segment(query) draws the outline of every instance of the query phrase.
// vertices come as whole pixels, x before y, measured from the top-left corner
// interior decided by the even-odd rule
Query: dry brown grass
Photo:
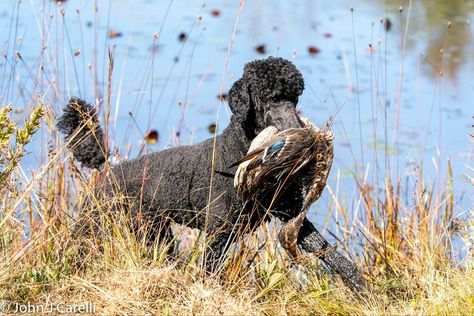
[[[18,165],[10,172],[0,192],[0,252],[0,297],[4,304],[25,303],[44,305],[49,302],[75,304],[92,301],[98,314],[111,315],[125,314],[140,315],[224,314],[228,315],[273,314],[364,314],[381,315],[404,314],[474,314],[474,265],[471,249],[466,250],[468,258],[461,265],[453,251],[452,238],[460,235],[468,248],[474,238],[472,221],[460,221],[454,217],[454,191],[450,166],[441,187],[424,182],[422,171],[412,177],[414,187],[408,201],[403,198],[400,181],[385,180],[381,194],[358,175],[354,175],[359,191],[361,218],[353,219],[353,209],[329,186],[328,190],[332,199],[327,218],[337,214],[340,220],[335,229],[342,248],[354,256],[370,284],[370,292],[365,300],[357,299],[339,280],[320,267],[317,258],[311,257],[302,265],[294,266],[277,244],[275,223],[266,224],[256,233],[250,236],[228,257],[227,264],[218,274],[210,276],[202,271],[199,259],[202,247],[195,247],[181,252],[175,260],[166,255],[167,245],[162,245],[158,239],[153,245],[146,244],[146,233],[137,235],[133,233],[131,221],[126,212],[111,217],[106,206],[111,204],[110,198],[101,197],[87,207],[95,209],[104,227],[99,235],[78,235],[74,230],[75,212],[95,185],[95,178],[80,173],[73,167],[67,168],[63,147],[51,151],[43,167],[28,177]],[[44,124],[53,131],[54,118],[46,110]]]

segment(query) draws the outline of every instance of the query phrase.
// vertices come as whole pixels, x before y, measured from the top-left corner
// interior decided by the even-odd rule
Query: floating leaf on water
[[[266,45],[264,44],[263,44],[256,46],[255,49],[259,54],[265,54],[266,52]]]
[[[225,101],[228,99],[228,95],[227,93],[223,93],[218,95],[217,96],[218,100]]]
[[[216,131],[216,127],[217,127],[215,123],[211,123],[208,127],[208,131],[212,134],[214,134]]]
[[[385,29],[387,32],[391,30],[392,26],[392,22],[391,21],[387,16],[384,20],[384,25]]]
[[[320,51],[320,49],[318,47],[314,46],[309,46],[308,49],[309,54],[314,56],[315,55],[319,53]]]
[[[108,34],[109,38],[112,38],[110,39],[120,37],[123,35],[122,32],[115,31],[113,30],[109,30]]]
[[[210,11],[210,14],[215,17],[217,17],[221,15],[221,11],[217,9],[214,9]]]
[[[185,32],[181,32],[178,36],[178,40],[181,42],[185,42],[187,39],[187,34]]]
[[[148,131],[145,137],[145,139],[146,143],[151,144],[156,144],[158,142],[159,138],[159,136],[158,131],[154,130],[149,130],[151,131]]]
[[[374,53],[376,51],[375,48],[374,49],[371,43],[369,43],[368,46],[368,52],[370,53]]]

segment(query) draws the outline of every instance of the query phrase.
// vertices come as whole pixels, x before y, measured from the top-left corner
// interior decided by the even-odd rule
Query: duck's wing
[[[293,171],[296,172],[305,165],[306,165],[312,152],[313,135],[306,129],[291,129],[278,133],[275,138],[278,137],[273,143],[264,150],[261,163],[263,167],[267,167],[271,169],[281,170],[289,167],[291,168],[295,167]]]
[[[231,168],[235,166],[239,165],[256,157],[260,155],[264,150],[264,148],[260,148],[262,149],[258,149],[249,153],[237,161],[231,164],[228,168]]]
[[[333,143],[334,135],[330,130],[321,130],[319,133],[315,143],[315,153],[312,160],[309,165],[308,173],[310,176],[311,182],[307,185],[306,190],[305,198],[302,209],[305,210],[309,209],[310,205],[320,197],[325,187],[333,161],[334,153]]]
[[[270,153],[277,149],[271,147],[270,152],[267,148],[273,146],[272,142],[268,142],[263,146],[252,151],[228,167],[230,168],[236,166],[238,166],[234,179],[234,187],[240,187],[244,183],[249,182],[247,186],[252,185],[258,185],[261,179],[260,175],[262,174],[261,171],[265,174],[265,169],[262,170],[261,166],[262,166],[262,161],[264,161],[269,151]],[[278,141],[276,141],[276,147],[278,147]]]
[[[253,139],[249,148],[248,153],[249,153],[260,148],[265,147],[265,144],[277,134],[278,134],[278,130],[277,128],[273,126],[269,126],[262,131]]]
[[[234,186],[238,188],[238,192],[252,192],[264,184],[266,188],[297,173],[312,161],[314,152],[315,128],[292,128],[275,134],[276,129],[271,130],[265,134],[265,130],[255,138],[247,155],[235,162],[230,167],[238,166],[234,182]]]
[[[257,135],[252,141],[248,151],[246,155],[237,161],[231,164],[228,168],[231,168],[235,166],[239,165],[244,162],[252,159],[258,156],[265,148],[274,138],[278,131],[275,127],[269,126]]]

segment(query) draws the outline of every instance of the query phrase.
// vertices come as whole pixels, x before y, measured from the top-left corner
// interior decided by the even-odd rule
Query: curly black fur
[[[82,100],[76,98],[72,98],[64,109],[64,113],[57,122],[57,127],[65,135],[68,142],[76,131],[77,133],[74,137],[74,142],[71,148],[74,158],[80,162],[86,167],[97,169],[105,162],[104,147],[104,138],[102,130],[97,119],[97,114],[94,108]]]
[[[228,127],[215,140],[211,139],[192,146],[185,146],[169,149],[139,157],[111,167],[111,172],[119,184],[120,190],[137,201],[136,205],[153,226],[161,228],[161,237],[170,237],[169,232],[165,229],[171,221],[199,229],[206,229],[208,236],[214,236],[208,252],[210,265],[214,267],[231,242],[236,240],[243,233],[254,229],[264,220],[268,219],[266,208],[270,205],[273,191],[260,199],[257,209],[250,203],[243,205],[236,196],[232,179],[212,172],[214,170],[235,173],[236,166],[228,171],[226,167],[246,154],[252,140],[257,134],[269,125],[279,126],[282,130],[300,124],[294,109],[304,88],[304,82],[301,74],[292,63],[281,58],[270,58],[250,62],[245,66],[242,78],[236,81],[229,92],[229,105],[233,114]],[[81,143],[73,146],[74,157],[86,166],[96,168],[105,161],[101,130],[97,127],[94,138],[83,134],[91,129],[85,129],[78,134],[86,139]],[[301,209],[303,201],[302,183],[294,183],[283,192],[272,206],[272,214],[285,221],[295,216]],[[330,250],[329,245],[308,220],[300,234],[300,245],[308,251],[315,252],[331,251],[338,262],[342,262],[351,276],[348,284],[352,283],[354,266],[338,252]],[[69,137],[84,121],[84,117],[78,112],[87,112],[93,123],[97,122],[94,111],[82,101],[72,98],[57,126]],[[335,270],[344,278],[344,268]],[[212,165],[214,149],[216,154],[215,165]],[[245,230],[238,229],[245,226]]]

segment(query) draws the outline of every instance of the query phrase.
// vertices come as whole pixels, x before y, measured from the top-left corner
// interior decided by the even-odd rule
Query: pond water
[[[5,0],[0,2],[1,52],[5,57],[0,62],[0,104],[13,104],[19,119],[30,110],[36,95],[41,94],[57,115],[70,96],[79,96],[93,102],[106,96],[109,66],[108,49],[113,53],[113,67],[111,85],[111,141],[123,157],[135,157],[139,152],[144,134],[151,129],[159,131],[159,142],[149,147],[155,151],[171,146],[194,143],[211,137],[212,124],[217,121],[220,132],[228,122],[230,114],[226,104],[218,99],[241,75],[245,62],[271,55],[292,59],[305,78],[306,88],[299,104],[302,114],[320,126],[344,103],[335,123],[335,160],[329,185],[351,198],[355,187],[350,171],[357,170],[362,177],[366,171],[371,183],[382,181],[384,176],[401,175],[403,182],[409,174],[416,174],[421,160],[427,180],[444,183],[448,156],[452,162],[457,214],[464,215],[473,204],[473,187],[467,175],[473,175],[473,144],[467,133],[472,132],[474,48],[471,22],[474,10],[474,1],[417,1],[410,6],[410,1],[320,1],[308,0],[262,1],[208,1],[204,4],[195,1],[133,0],[96,1],[68,0],[59,5],[54,1],[21,1]],[[30,153],[23,163],[25,168],[33,169],[42,163],[39,146],[33,145]],[[327,191],[314,210],[325,208],[330,201]],[[40,140],[47,141],[48,135],[44,130]],[[324,218],[324,212],[318,211],[318,216]]]

